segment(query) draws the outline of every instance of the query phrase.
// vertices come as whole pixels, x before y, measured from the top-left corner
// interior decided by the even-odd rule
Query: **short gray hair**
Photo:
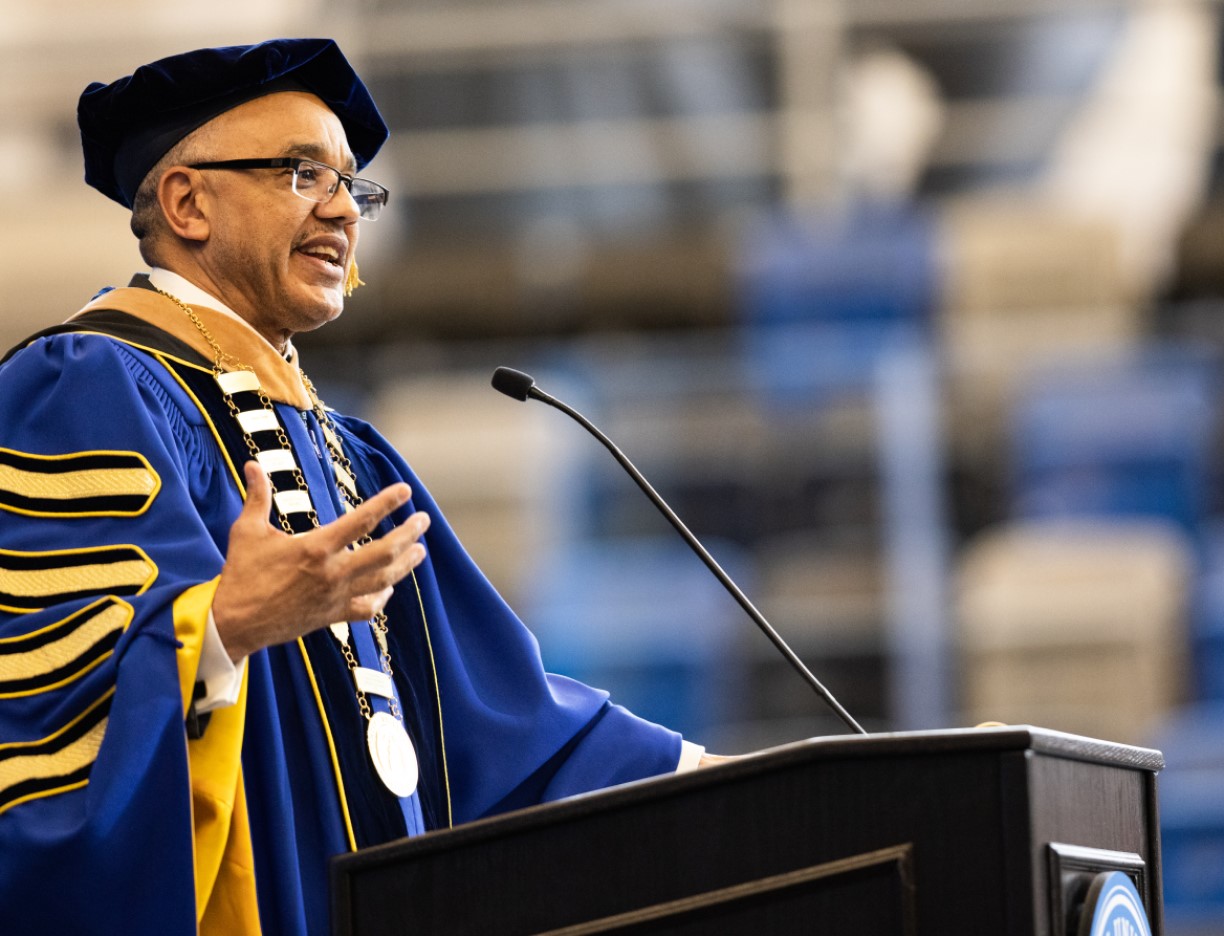
[[[139,241],[141,254],[145,261],[151,264],[155,262],[158,242],[168,231],[158,198],[158,188],[161,178],[169,168],[179,165],[188,165],[204,158],[202,154],[208,139],[204,128],[199,128],[177,143],[151,168],[142,181],[133,198],[130,228]]]

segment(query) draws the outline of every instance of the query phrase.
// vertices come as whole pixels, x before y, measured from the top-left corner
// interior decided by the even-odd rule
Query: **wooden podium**
[[[1005,936],[1077,936],[1081,902],[1097,873],[1126,871],[1143,897],[1155,936],[1163,934],[1156,777],[1164,762],[1159,752],[1023,726],[823,738],[792,744],[711,769],[628,785],[338,857],[333,862],[333,932],[339,936],[542,934],[820,934],[824,936]]]

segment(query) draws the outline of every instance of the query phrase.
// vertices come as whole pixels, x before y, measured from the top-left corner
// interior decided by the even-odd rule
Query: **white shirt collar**
[[[150,283],[157,288],[170,294],[189,305],[201,305],[218,311],[232,318],[245,322],[245,320],[217,298],[189,281],[181,275],[163,268],[152,267],[149,276]],[[293,352],[291,341],[287,341],[283,352],[277,349],[286,359],[291,359]],[[266,340],[261,334],[261,339]]]

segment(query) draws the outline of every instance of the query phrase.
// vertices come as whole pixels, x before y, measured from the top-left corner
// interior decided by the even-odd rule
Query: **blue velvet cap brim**
[[[165,58],[139,68],[131,75],[106,85],[95,81],[82,93],[77,110],[85,163],[85,182],[129,208],[138,186],[156,162],[180,140],[211,119],[240,104],[269,93],[296,88],[317,95],[339,117],[359,170],[372,159],[388,136],[388,129],[363,83],[332,39],[276,39],[255,45],[201,49]]]

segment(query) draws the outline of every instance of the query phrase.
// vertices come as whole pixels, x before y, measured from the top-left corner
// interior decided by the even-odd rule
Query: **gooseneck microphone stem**
[[[806,666],[640,472],[620,449],[600,430],[577,410],[538,388],[530,376],[510,368],[500,367],[494,374],[492,384],[499,391],[520,400],[535,399],[559,410],[580,424],[610,452],[657,508],[672,525],[775,647],[811,688],[854,733],[867,733]]]

